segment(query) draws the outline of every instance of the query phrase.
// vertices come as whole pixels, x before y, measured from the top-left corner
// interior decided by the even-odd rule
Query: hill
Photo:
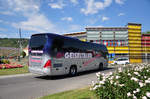
[[[19,48],[19,38],[0,38],[0,47],[6,47]],[[24,49],[28,44],[29,40],[30,39],[27,39],[23,38],[22,40],[21,38],[21,43]]]

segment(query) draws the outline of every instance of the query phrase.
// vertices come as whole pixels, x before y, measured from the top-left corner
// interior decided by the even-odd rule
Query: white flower
[[[116,81],[114,84],[115,85],[117,85]]]
[[[119,84],[120,87],[124,86],[124,84]]]
[[[118,72],[122,72],[122,68],[120,68],[122,67],[118,68]]]
[[[137,72],[134,72],[135,75],[139,76],[141,75]]]
[[[99,81],[99,84],[105,84],[105,82],[103,81]]]
[[[148,72],[149,72],[149,70],[145,70]]]
[[[133,80],[137,82],[140,81],[136,78],[132,77],[131,80]]]
[[[97,86],[94,86],[93,90],[96,90],[99,86],[100,85],[95,85]]]
[[[131,76],[131,74],[129,73],[126,75]]]
[[[150,80],[145,80],[145,83],[150,83]]]
[[[105,74],[103,73],[100,74],[103,76],[105,76]],[[100,73],[100,72],[99,71],[99,73]]]
[[[116,76],[116,79],[119,79],[120,77],[121,76]]]
[[[136,92],[140,92],[140,89],[138,88],[137,87]]]
[[[137,98],[134,94],[133,99],[137,99]]]
[[[115,77],[113,76],[112,76],[108,79],[111,80]]]
[[[145,79],[148,77],[144,76]]]
[[[143,96],[142,99],[147,99],[147,97],[145,96]]]
[[[113,84],[113,80],[110,80],[110,83]]]
[[[139,82],[140,87],[143,87],[145,84],[141,82]]]
[[[96,76],[99,77],[100,76],[100,72],[96,73]]]
[[[147,91],[146,96],[150,98],[150,92],[148,92]]]
[[[132,95],[129,91],[127,94],[128,97],[132,96]]]
[[[93,82],[92,80],[92,86],[96,85],[95,84],[94,80]]]
[[[133,91],[134,95],[136,92],[137,91]]]

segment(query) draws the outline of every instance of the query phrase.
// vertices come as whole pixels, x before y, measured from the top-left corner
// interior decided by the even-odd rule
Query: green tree
[[[145,32],[148,34],[150,34],[150,31]]]

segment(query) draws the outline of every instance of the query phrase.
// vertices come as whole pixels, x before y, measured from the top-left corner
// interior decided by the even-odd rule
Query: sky
[[[19,28],[21,28],[21,32],[22,38],[30,38],[31,35],[37,33],[56,33],[61,35],[62,34],[78,32],[86,31],[85,28],[88,27],[94,26],[103,27],[123,27],[129,23],[129,22],[138,23],[142,24],[142,32],[150,31],[150,0],[0,0],[0,38],[18,38],[19,36]]]

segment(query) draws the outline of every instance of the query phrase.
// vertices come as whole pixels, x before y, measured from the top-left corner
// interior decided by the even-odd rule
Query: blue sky
[[[85,31],[85,27],[92,26],[110,27],[117,26],[115,27],[121,26],[125,26],[128,22],[141,23],[142,25],[142,32],[144,32],[150,30],[150,0],[0,0],[0,38],[8,37],[11,38],[15,38],[19,37],[18,30],[20,27],[22,31],[22,37],[24,38],[28,38],[32,35],[30,34],[46,32],[52,33],[56,33],[60,34],[69,33]]]

